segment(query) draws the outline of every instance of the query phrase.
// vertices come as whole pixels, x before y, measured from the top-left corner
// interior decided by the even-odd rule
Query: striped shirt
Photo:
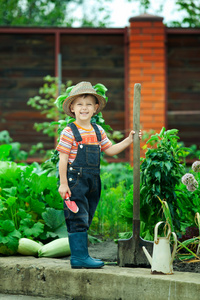
[[[60,140],[56,148],[57,151],[63,152],[69,155],[68,161],[70,165],[74,160],[76,156],[78,148],[78,143],[76,141],[72,131],[70,127],[66,127],[62,132],[60,138]],[[100,144],[101,148],[101,151],[104,151],[112,146],[111,142],[108,138],[103,128],[97,124],[98,127],[101,133],[101,142],[98,142],[97,138],[96,133],[93,127],[91,126],[92,128],[88,130],[81,127],[75,123],[80,133],[82,138],[82,142],[81,143],[85,144],[96,145]]]

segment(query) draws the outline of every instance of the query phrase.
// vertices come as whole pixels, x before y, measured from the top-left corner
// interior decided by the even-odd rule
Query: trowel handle
[[[174,240],[174,242],[172,254],[171,263],[173,262],[175,255],[177,247],[177,237],[175,233],[173,231],[172,233]]]

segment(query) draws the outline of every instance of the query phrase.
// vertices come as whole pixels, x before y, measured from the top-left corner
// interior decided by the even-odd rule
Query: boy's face
[[[76,120],[80,120],[84,121],[88,120],[90,121],[92,117],[97,110],[99,105],[96,102],[96,101],[95,97],[91,95],[86,95],[88,96],[80,96],[78,97],[72,102],[71,107],[71,113],[72,111],[75,115]]]

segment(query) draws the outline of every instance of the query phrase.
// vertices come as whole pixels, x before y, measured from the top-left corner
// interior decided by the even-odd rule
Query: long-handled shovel
[[[118,241],[118,265],[122,267],[149,266],[149,264],[142,250],[142,246],[145,246],[150,254],[152,254],[153,246],[153,242],[143,240],[140,236],[140,140],[138,135],[140,128],[140,108],[141,88],[141,84],[137,83],[134,86],[134,96],[133,119],[133,130],[135,131],[133,147],[134,154],[133,159],[134,171],[133,182],[134,180],[133,204],[133,234],[131,238]]]

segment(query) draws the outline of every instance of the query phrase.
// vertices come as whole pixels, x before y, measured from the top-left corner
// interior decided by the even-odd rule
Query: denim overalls
[[[70,200],[75,201],[79,209],[78,213],[74,213],[69,210],[64,201],[64,211],[67,228],[69,233],[87,231],[91,223],[100,198],[101,189],[100,172],[100,159],[101,145],[100,147],[101,135],[99,129],[95,123],[91,123],[96,133],[99,145],[92,145],[82,144],[82,138],[75,124],[72,123],[68,125],[71,129],[78,145],[78,149],[76,157],[72,164],[68,165],[67,174],[68,184],[71,191],[71,196]]]

